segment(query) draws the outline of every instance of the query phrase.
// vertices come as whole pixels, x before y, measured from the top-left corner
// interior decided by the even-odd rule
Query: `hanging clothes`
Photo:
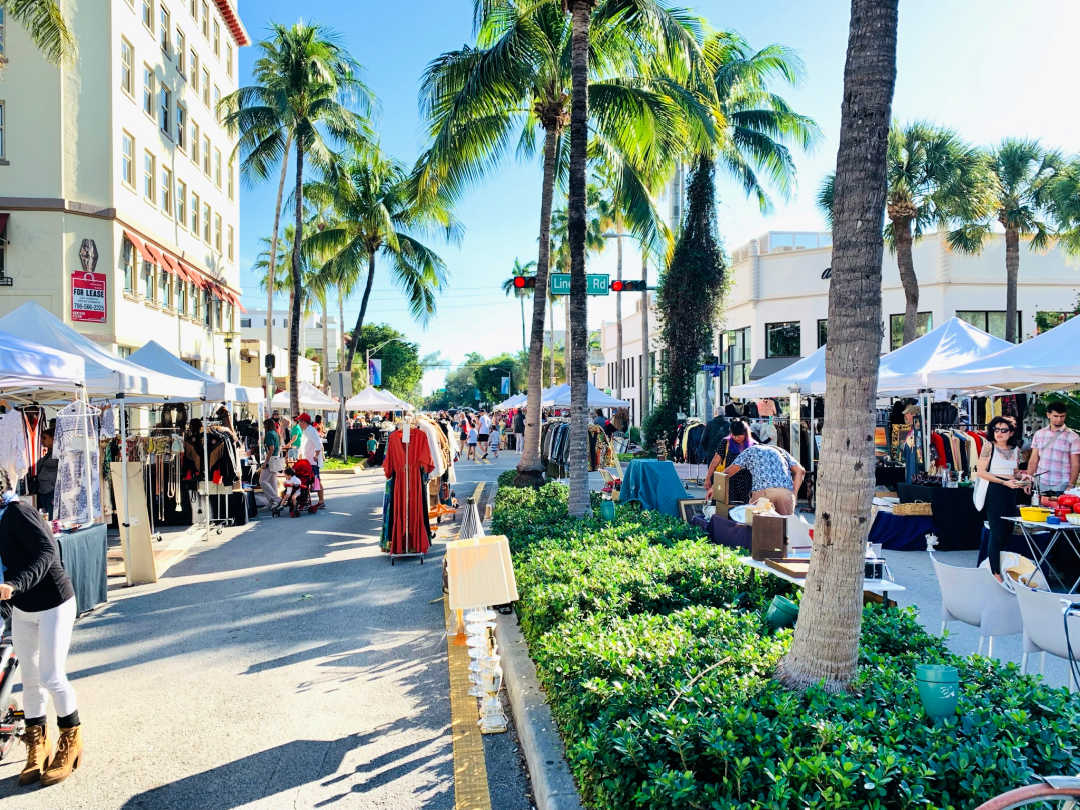
[[[27,443],[21,414],[16,411],[0,414],[0,468],[7,479],[5,488],[14,489],[18,482],[27,474],[29,467]]]
[[[409,442],[405,443],[402,429],[396,430],[390,435],[384,465],[384,472],[387,478],[394,477],[391,527],[390,554],[416,553],[426,553],[430,546],[428,510],[423,477],[433,471],[434,465],[427,436],[423,431],[414,427],[409,430]]]

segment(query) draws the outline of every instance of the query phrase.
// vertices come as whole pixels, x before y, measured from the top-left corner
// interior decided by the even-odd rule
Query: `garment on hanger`
[[[430,475],[434,468],[427,436],[423,431],[413,426],[409,431],[409,442],[403,442],[403,429],[395,430],[389,437],[384,469],[387,478],[394,477],[392,500],[393,517],[391,527],[390,554],[426,553],[430,545],[427,501],[423,476]]]
[[[29,468],[26,438],[21,414],[16,411],[0,414],[0,465],[8,479],[9,486],[14,488],[19,480],[27,474]]]

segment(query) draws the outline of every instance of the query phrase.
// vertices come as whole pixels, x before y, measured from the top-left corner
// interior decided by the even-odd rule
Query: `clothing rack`
[[[201,431],[202,435],[203,453],[202,464],[204,479],[200,488],[200,494],[205,496],[204,542],[209,541],[210,533],[216,524],[216,534],[221,535],[224,527],[233,527],[233,520],[229,514],[230,507],[229,500],[232,493],[232,488],[225,485],[211,484],[209,468],[208,432],[207,428],[213,425],[220,425],[224,424],[220,419],[206,418],[202,422]],[[223,494],[225,498],[224,517],[213,518],[210,506],[210,495],[220,498]]]
[[[405,549],[402,553],[395,554],[391,551],[390,555],[391,565],[395,564],[397,559],[418,558],[422,565],[426,556],[424,552],[410,550],[410,508],[411,488],[409,480],[410,465],[409,454],[409,444],[412,438],[412,432],[420,430],[414,416],[407,416],[402,421],[400,428],[402,432],[402,440],[405,447],[404,463],[405,511],[404,517]],[[427,504],[424,504],[424,521],[427,526]],[[426,493],[426,489],[422,487],[420,491]]]

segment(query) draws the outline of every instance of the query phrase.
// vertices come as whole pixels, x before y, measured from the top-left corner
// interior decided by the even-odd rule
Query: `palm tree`
[[[1058,225],[1058,238],[1061,245],[1067,252],[1075,255],[1080,253],[1080,158],[1074,158],[1070,164],[1059,172],[1052,189],[1052,201],[1055,221]]]
[[[0,5],[0,11],[5,12],[9,18],[24,25],[34,43],[50,63],[58,64],[73,57],[77,49],[75,39],[64,18],[59,0],[4,0]]]
[[[826,359],[826,410],[834,416],[826,422],[818,482],[817,518],[809,570],[792,644],[778,671],[782,682],[800,690],[822,682],[827,690],[845,690],[855,676],[862,617],[862,569],[874,481],[874,422],[881,330],[881,271],[884,246],[883,227],[887,182],[886,157],[892,97],[895,82],[898,0],[852,0],[835,187],[832,270],[829,294],[829,337]]]
[[[276,294],[288,292],[289,297],[290,311],[295,292],[289,275],[287,261],[290,255],[295,236],[295,227],[289,223],[285,228],[281,238],[276,235],[261,238],[264,248],[257,256],[253,269],[261,273],[259,283],[261,288],[266,290],[269,302]],[[267,311],[267,352],[273,352],[272,326],[272,310]],[[274,280],[272,286],[267,284],[272,272]],[[270,385],[271,381],[268,374],[267,384]],[[270,390],[271,398],[274,392]]]
[[[982,156],[978,149],[964,142],[951,130],[923,122],[914,122],[902,127],[895,124],[890,128],[887,156],[888,187],[886,205],[887,224],[884,235],[886,243],[895,254],[906,301],[903,329],[903,344],[915,340],[918,318],[919,288],[913,262],[912,247],[932,226],[945,227],[956,221],[968,222],[985,216],[989,203]],[[826,180],[819,195],[819,203],[830,222],[834,179],[831,174]]]
[[[253,71],[257,83],[239,89],[220,102],[226,126],[239,133],[237,148],[243,156],[240,169],[249,182],[268,178],[280,160],[281,174],[275,211],[275,235],[278,230],[289,151],[295,149],[295,185],[293,196],[296,230],[301,232],[304,209],[303,183],[305,159],[318,169],[329,172],[336,160],[331,145],[351,144],[360,149],[369,141],[369,127],[365,117],[374,102],[372,94],[357,77],[359,67],[339,43],[337,36],[325,27],[301,22],[289,27],[274,23],[271,28],[271,37],[258,45],[262,51]],[[291,259],[291,276],[294,289],[289,352],[290,408],[298,408],[298,339],[300,311],[296,305],[302,283],[300,241],[296,240]],[[347,104],[358,105],[361,115],[348,109]],[[268,297],[268,322],[272,311],[272,299]],[[276,259],[276,249],[269,254]]]
[[[519,301],[522,323],[522,351],[527,352],[525,329],[524,298],[531,294],[527,288],[518,288],[514,286],[514,278],[535,276],[536,261],[530,261],[523,265],[516,256],[512,272],[512,277],[503,283],[502,288],[505,295],[515,294]]]
[[[477,5],[477,45],[442,54],[429,65],[422,82],[421,100],[433,142],[418,162],[416,173],[423,194],[438,188],[455,196],[499,164],[514,142],[519,157],[530,157],[538,152],[537,134],[543,133],[543,161],[538,253],[536,273],[538,287],[548,288],[551,216],[555,186],[566,170],[565,130],[569,122],[571,79],[571,28],[557,0],[485,0]],[[696,51],[697,20],[664,11],[654,0],[638,0],[630,10],[621,2],[607,3],[597,21],[592,45],[597,69],[593,85],[593,136],[597,149],[607,149],[615,161],[654,160],[676,153],[685,139],[677,105],[633,72],[635,66],[648,61],[645,51],[654,47],[687,54]],[[539,452],[540,402],[546,294],[533,298],[525,448],[518,469],[521,482],[536,483],[542,475]],[[647,196],[631,170],[621,192],[626,196]]]
[[[987,194],[993,198],[986,215],[972,220],[949,234],[948,241],[953,248],[966,253],[978,253],[996,221],[1005,230],[1006,298],[1006,341],[1017,343],[1017,288],[1020,258],[1020,236],[1030,237],[1029,245],[1032,250],[1041,251],[1049,248],[1054,232],[1053,182],[1066,163],[1059,152],[1045,149],[1037,140],[1008,138],[1003,141],[988,154]]]

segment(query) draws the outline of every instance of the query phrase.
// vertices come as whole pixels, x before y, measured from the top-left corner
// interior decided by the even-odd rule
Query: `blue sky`
[[[924,119],[951,126],[971,142],[988,145],[1010,135],[1035,137],[1069,152],[1077,152],[1080,117],[1073,87],[1080,5],[1072,0],[982,0],[977,5],[963,0],[901,0],[897,84],[892,113],[898,121]],[[451,278],[436,315],[425,328],[412,321],[405,302],[380,261],[366,322],[388,322],[420,343],[422,355],[435,352],[458,364],[470,350],[489,354],[521,348],[520,308],[499,291],[516,258],[535,259],[539,217],[540,165],[509,163],[466,196],[457,212],[466,229],[462,244],[440,246]],[[719,186],[719,229],[730,251],[766,230],[820,230],[826,227],[813,201],[821,180],[835,165],[849,8],[845,0],[761,0],[752,4],[723,3],[718,0],[683,0],[714,27],[739,31],[755,47],[777,42],[797,50],[807,68],[801,87],[781,91],[797,110],[816,119],[824,136],[812,154],[796,153],[799,186],[787,201],[776,197],[774,209],[765,216],[732,184],[721,178]],[[384,149],[410,165],[426,143],[416,101],[420,75],[432,57],[470,41],[473,0],[420,0],[399,4],[363,0],[349,5],[336,0],[308,0],[302,6],[305,19],[333,27],[365,70],[365,80],[379,97],[378,129]],[[250,266],[272,227],[275,184],[241,191],[240,274],[247,306],[266,306]],[[290,23],[297,19],[297,3],[280,0],[246,0],[239,8],[252,39],[261,39],[270,21]],[[614,301],[590,298],[590,326],[614,317]],[[590,259],[589,272],[614,272],[614,248]],[[240,52],[241,83],[246,82],[258,50],[247,47]],[[631,250],[624,259],[630,279],[641,261]],[[445,372],[432,372],[425,376],[425,392],[437,386]],[[350,328],[359,307],[359,295],[345,305]]]

